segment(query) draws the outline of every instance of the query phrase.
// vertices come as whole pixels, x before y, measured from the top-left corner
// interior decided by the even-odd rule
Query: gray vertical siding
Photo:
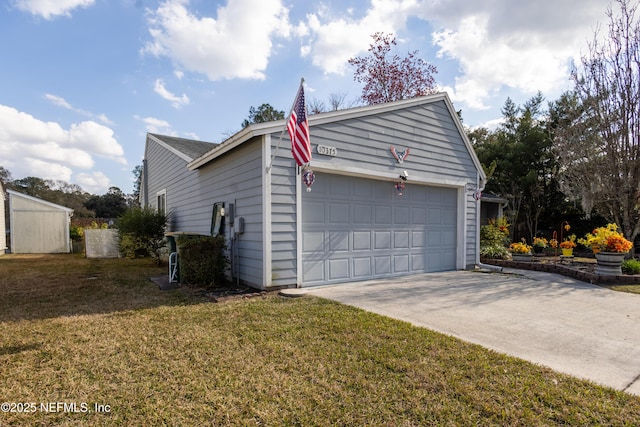
[[[9,206],[10,212],[11,244],[11,253],[70,253],[70,245],[69,228],[71,209],[56,205],[51,203],[14,192],[10,192]]]
[[[314,161],[339,168],[355,168],[367,170],[374,176],[378,173],[399,173],[403,170],[409,170],[408,192],[410,191],[411,177],[419,174],[427,184],[431,182],[438,186],[447,181],[466,183],[475,188],[477,177],[477,170],[463,138],[444,101],[437,101],[400,109],[341,120],[324,122],[322,115],[310,117],[310,132]],[[272,174],[272,192],[273,285],[292,285],[296,283],[296,181],[302,178],[294,175],[295,164],[291,157],[289,137],[285,136],[282,145],[276,154]],[[467,202],[461,206],[465,223],[464,231],[466,235],[464,261],[466,266],[476,263],[476,210],[478,205],[473,198],[473,191],[465,191],[463,197]],[[390,144],[401,150],[410,149],[410,154],[401,166],[390,153]],[[315,148],[318,144],[337,148],[338,155],[334,157],[318,155]],[[272,134],[272,150],[276,149],[278,134]]]

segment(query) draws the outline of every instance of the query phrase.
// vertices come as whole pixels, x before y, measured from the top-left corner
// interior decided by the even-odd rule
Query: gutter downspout
[[[480,262],[480,231],[481,223],[480,225],[481,196],[476,201],[477,206],[476,211],[476,268],[480,268],[487,269],[493,271],[502,272],[504,267],[486,264]],[[485,189],[484,182],[481,184],[479,173],[477,173],[476,180],[476,187],[480,193]]]

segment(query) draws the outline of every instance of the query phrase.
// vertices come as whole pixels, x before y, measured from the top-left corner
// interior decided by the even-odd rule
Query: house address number
[[[316,149],[318,154],[330,156],[337,156],[337,151],[336,147],[327,146],[323,145],[317,145]]]

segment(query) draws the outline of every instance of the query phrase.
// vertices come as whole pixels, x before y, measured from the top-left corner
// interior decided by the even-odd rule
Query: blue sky
[[[14,179],[32,176],[75,183],[92,194],[103,194],[113,185],[130,194],[133,187],[132,169],[142,162],[147,131],[219,143],[237,131],[251,108],[267,103],[288,113],[301,77],[305,77],[307,97],[326,102],[331,94],[345,94],[347,103],[358,99],[362,86],[353,81],[353,70],[347,63],[348,58],[365,55],[374,32],[394,33],[398,41],[397,52],[402,55],[414,50],[439,69],[436,80],[440,90],[447,91],[457,109],[461,109],[466,126],[495,125],[507,96],[520,105],[540,90],[549,101],[570,87],[569,64],[585,52],[597,26],[607,27],[606,0],[489,0],[485,1],[447,0],[296,1],[290,0],[8,0],[0,8],[0,164],[11,172]]]

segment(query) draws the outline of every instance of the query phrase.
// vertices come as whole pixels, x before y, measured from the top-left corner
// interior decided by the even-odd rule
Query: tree
[[[101,196],[95,195],[90,196],[84,205],[89,209],[95,212],[95,216],[99,218],[116,218],[124,214],[127,209],[126,195],[117,187],[110,187],[107,193]]]
[[[242,129],[254,123],[263,123],[283,119],[286,117],[284,111],[279,111],[275,109],[269,104],[265,103],[256,109],[252,106],[249,111],[249,117],[242,122]]]
[[[169,216],[150,207],[137,207],[126,210],[118,219],[117,226],[119,233],[119,244],[121,252],[128,257],[150,256],[159,263],[161,250],[165,244],[164,237],[165,228],[169,220]]]
[[[10,171],[1,166],[0,167],[0,183],[4,186],[13,179]]]
[[[36,177],[27,177],[15,180],[7,184],[7,187],[24,194],[42,199],[47,201],[53,203],[70,208],[74,210],[74,216],[79,217],[92,217],[96,214],[85,207],[85,203],[90,195],[76,184],[71,184],[61,180],[46,180]]]
[[[317,114],[332,111],[336,111],[348,108],[351,108],[357,105],[359,101],[359,99],[354,100],[350,102],[346,101],[347,93],[331,93],[328,98],[328,103],[329,107],[322,101],[317,99],[313,99],[308,102],[307,108],[309,114]]]
[[[537,235],[542,221],[544,226],[552,226],[551,218],[559,215],[559,211],[563,209],[563,196],[555,178],[557,164],[551,151],[551,138],[549,134],[546,112],[542,110],[543,97],[539,92],[522,106],[517,106],[511,99],[507,99],[502,110],[504,120],[500,127],[493,132],[483,129],[474,131],[470,136],[474,148],[489,178],[485,190],[498,195],[508,200],[509,222],[515,225],[511,232],[522,234],[530,241]],[[511,237],[515,240],[515,234]]]
[[[368,50],[370,55],[363,57],[349,58],[348,63],[356,68],[354,75],[354,80],[364,84],[361,97],[364,103],[369,105],[417,97],[435,92],[435,80],[433,75],[437,73],[436,67],[417,57],[418,51],[409,52],[405,58],[391,52],[393,46],[397,45],[395,37],[391,34],[378,32],[372,35],[373,41]]]
[[[607,11],[609,21],[607,37],[601,38],[599,28],[595,32],[587,53],[581,59],[581,69],[575,68],[572,74],[575,86],[573,92],[566,94],[554,105],[557,125],[554,147],[562,164],[561,171],[563,184],[573,196],[580,199],[586,212],[596,211],[610,222],[618,224],[627,239],[633,240],[640,232],[640,27],[636,14],[638,3],[631,5],[629,0],[615,0],[620,12],[616,16],[610,6]]]
[[[138,165],[131,171],[134,175],[134,185],[133,192],[128,199],[128,205],[131,207],[140,206],[140,198],[142,181],[144,169],[144,165]]]

